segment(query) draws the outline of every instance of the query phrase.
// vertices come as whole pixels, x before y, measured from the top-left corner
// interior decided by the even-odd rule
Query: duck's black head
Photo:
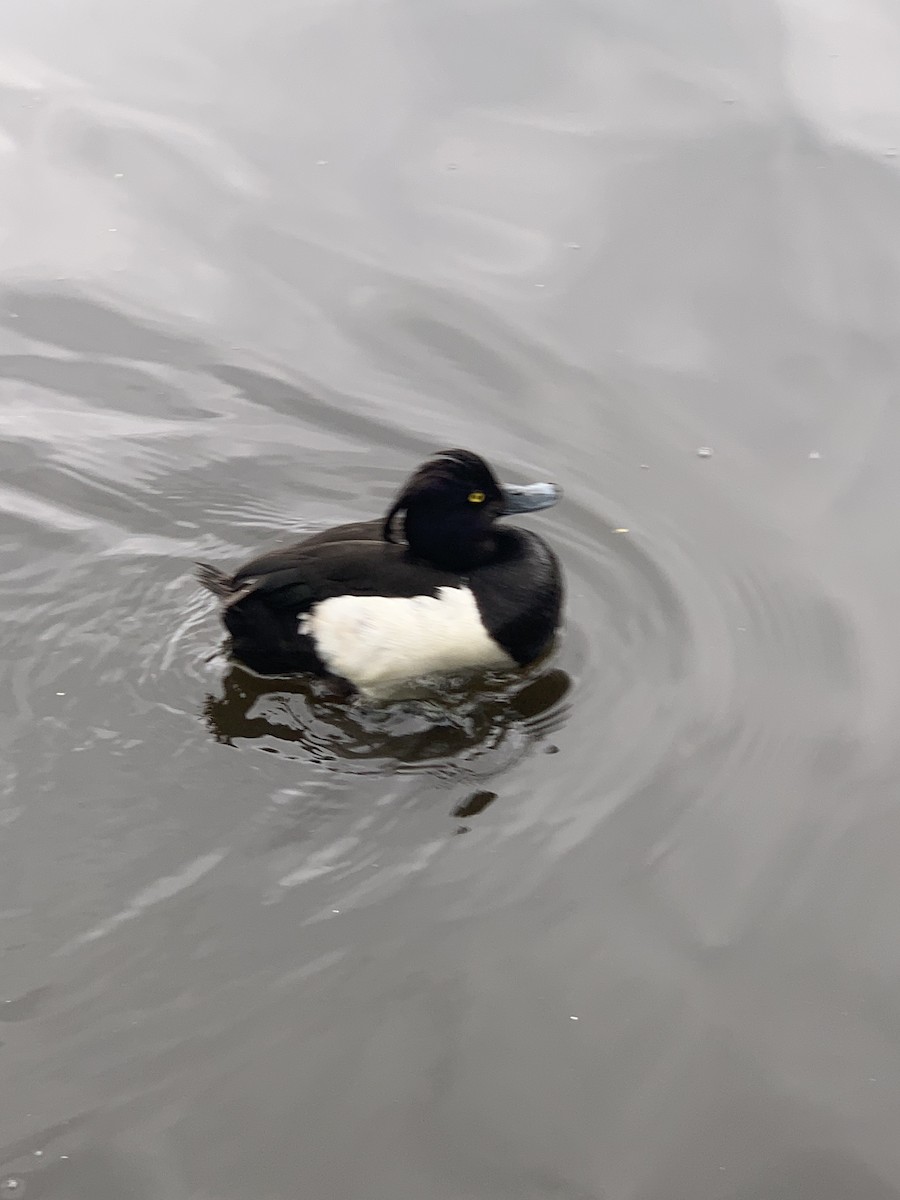
[[[560,492],[553,484],[541,483],[524,486],[501,486],[486,462],[471,451],[456,449],[441,452],[420,466],[408,480],[384,521],[383,534],[386,541],[395,541],[396,518],[403,513],[403,534],[411,550],[416,556],[446,569],[466,571],[490,561],[496,553],[494,523],[498,517],[546,508],[555,503]]]

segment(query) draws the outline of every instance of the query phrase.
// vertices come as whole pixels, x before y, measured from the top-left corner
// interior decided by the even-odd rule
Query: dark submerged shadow
[[[258,748],[274,753],[292,753],[307,760],[361,773],[434,767],[456,759],[467,760],[496,749],[515,736],[532,746],[565,721],[571,678],[559,668],[535,669],[528,676],[511,681],[497,676],[424,684],[415,697],[375,703],[339,694],[329,681],[309,677],[263,678],[231,663],[223,677],[221,694],[206,696],[203,712],[207,726],[218,742],[233,746],[242,741],[258,742]]]

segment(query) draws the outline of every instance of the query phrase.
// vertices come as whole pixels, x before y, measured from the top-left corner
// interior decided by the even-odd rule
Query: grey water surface
[[[142,1200],[882,1200],[900,1196],[900,71],[900,11],[884,0],[3,0],[0,36],[0,1196]],[[212,605],[190,577],[195,557],[227,564],[291,536],[384,511],[403,476],[433,449],[460,444],[484,453],[507,481],[556,480],[566,495],[555,509],[521,519],[558,548],[568,579],[567,623],[556,649],[528,672],[442,686],[396,704],[346,703],[301,680],[265,683],[227,665]]]

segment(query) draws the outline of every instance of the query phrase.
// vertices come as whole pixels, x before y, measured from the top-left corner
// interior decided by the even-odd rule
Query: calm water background
[[[330,0],[4,0],[0,21],[0,699],[0,1195],[126,1200],[883,1200],[900,1195],[900,703],[897,518],[900,489],[900,15],[886,0]],[[461,444],[483,451],[507,479],[556,478],[566,502],[529,522],[558,546],[569,580],[568,624],[557,650],[529,673],[379,709],[332,702],[305,684],[265,686],[227,668],[211,606],[189,577],[193,557],[230,562],[288,535],[382,511],[408,469],[434,448]]]

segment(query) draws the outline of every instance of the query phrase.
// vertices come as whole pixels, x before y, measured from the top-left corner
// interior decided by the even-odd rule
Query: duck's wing
[[[196,574],[201,585],[224,601],[233,604],[239,595],[249,594],[256,580],[290,568],[312,549],[325,545],[350,542],[376,542],[381,540],[382,523],[379,519],[345,524],[311,535],[299,542],[263,553],[246,562],[232,574],[208,563],[198,562]]]
[[[299,542],[267,551],[242,564],[231,577],[233,586],[240,586],[249,579],[257,579],[291,568],[302,561],[306,561],[311,554],[320,555],[326,546],[345,547],[350,544],[376,545],[380,543],[380,521],[347,524],[317,533]],[[360,553],[358,548],[350,553]]]
[[[264,554],[242,566],[229,581],[229,594],[223,597],[226,607],[232,609],[250,600],[261,601],[273,609],[303,613],[320,601],[341,595],[408,597],[423,594],[436,594],[439,587],[459,585],[459,577],[411,558],[405,547],[382,541],[348,539],[316,544],[306,542]]]
[[[379,519],[357,522],[353,522],[330,528],[307,537],[295,545],[297,549],[349,541],[382,541],[383,520]]]

